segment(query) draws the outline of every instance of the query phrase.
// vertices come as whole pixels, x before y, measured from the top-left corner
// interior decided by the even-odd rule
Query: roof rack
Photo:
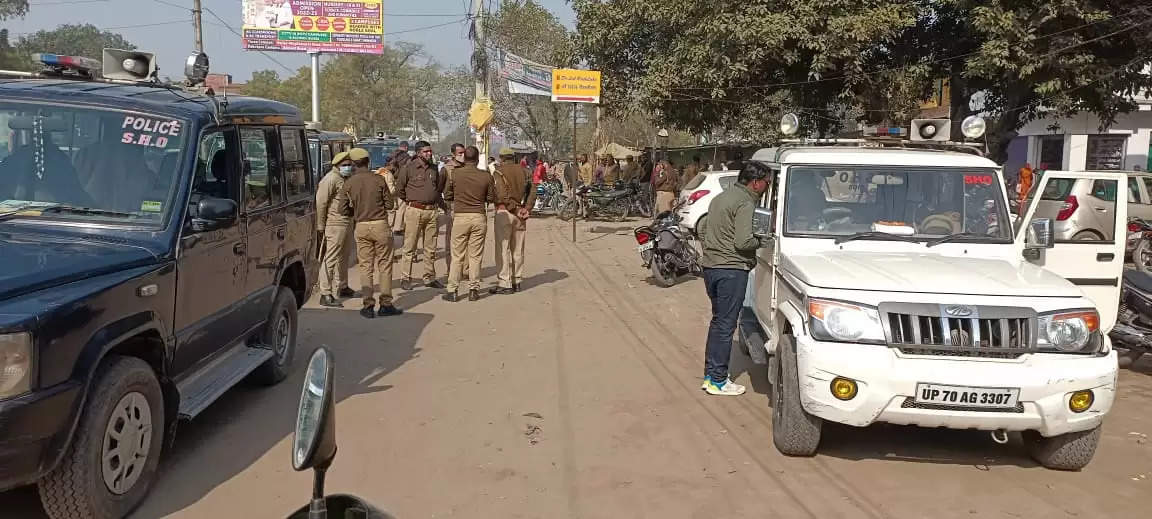
[[[977,156],[984,157],[983,145],[978,143],[950,141],[915,141],[904,139],[880,137],[866,138],[834,139],[784,139],[776,149],[774,162],[779,162],[780,156],[785,150],[809,147],[844,147],[867,148],[885,148],[924,151],[946,152],[947,151],[968,153]]]

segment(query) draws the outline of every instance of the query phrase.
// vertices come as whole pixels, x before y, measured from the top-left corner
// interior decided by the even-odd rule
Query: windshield
[[[375,168],[383,167],[394,152],[398,149],[398,145],[394,144],[362,144],[357,145],[370,153],[370,167]]]
[[[159,225],[168,211],[188,130],[183,120],[120,111],[5,102],[0,104],[0,213],[13,218],[29,217]]]
[[[999,225],[1008,220],[995,170],[929,167],[846,166],[833,168],[813,167],[794,167],[789,169],[787,177],[785,215],[785,233],[824,236],[843,236],[869,232],[881,232],[904,236],[921,237],[926,240],[959,233],[970,233],[998,240],[1010,239],[1010,225]]]

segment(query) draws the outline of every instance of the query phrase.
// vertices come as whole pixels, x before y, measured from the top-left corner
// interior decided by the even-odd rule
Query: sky
[[[192,0],[30,0],[30,12],[23,18],[0,22],[0,26],[9,30],[13,40],[24,34],[68,24],[92,24],[104,29],[120,33],[142,50],[156,54],[161,75],[177,79],[183,78],[183,62],[194,49],[194,34],[191,18]],[[483,1],[494,9],[500,0],[422,0],[418,2],[384,0],[384,28],[386,43],[409,42],[423,45],[428,58],[444,65],[465,65],[469,58],[471,45],[467,38],[467,25],[461,21],[474,6],[473,1]],[[202,0],[204,45],[211,62],[211,72],[232,74],[234,82],[245,82],[257,70],[274,69],[283,77],[293,74],[296,68],[309,64],[308,55],[301,53],[270,52],[266,55],[243,50],[240,37],[230,31],[229,27],[239,33],[241,28],[241,0]],[[567,26],[574,27],[574,13],[565,0],[536,0],[553,12]]]

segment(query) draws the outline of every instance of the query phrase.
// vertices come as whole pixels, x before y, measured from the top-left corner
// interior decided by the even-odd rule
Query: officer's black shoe
[[[400,284],[401,288],[401,289],[406,291],[411,290],[411,280],[406,279],[402,279]]]
[[[382,305],[377,314],[379,316],[390,316],[399,315],[404,312],[393,305]]]
[[[520,284],[518,283],[514,283],[512,287],[512,291],[515,292],[519,292],[520,290]]]
[[[425,282],[425,286],[428,288],[441,289],[445,288],[443,284],[442,284],[437,280],[433,279]]]
[[[513,288],[499,287],[494,287],[489,289],[489,294],[495,294],[506,295],[515,293],[515,290]]]
[[[330,295],[324,295],[320,297],[319,303],[321,306],[332,307],[342,307],[343,305]]]
[[[355,291],[348,287],[343,287],[345,288],[340,289],[337,295],[343,298],[349,298],[360,297],[360,293]]]
[[[469,292],[468,300],[473,302],[479,300],[479,291],[475,289],[471,289]]]
[[[374,318],[376,314],[374,306],[370,305],[368,306],[364,306],[360,312],[361,316],[369,319]]]
[[[458,297],[456,292],[448,292],[448,293],[443,294],[442,299],[449,302],[456,302],[458,301]]]

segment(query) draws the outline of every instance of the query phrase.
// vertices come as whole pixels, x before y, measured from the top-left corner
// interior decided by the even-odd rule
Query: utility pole
[[[475,1],[474,25],[475,29],[474,50],[473,56],[484,56],[484,63],[473,63],[476,70],[475,85],[475,101],[489,98],[487,73],[488,65],[485,45],[484,20],[484,1]],[[489,155],[490,135],[489,128],[485,127],[477,137],[477,144],[480,152],[479,159],[480,168],[486,169]]]
[[[417,126],[416,97],[414,90],[411,95],[412,104],[411,117],[412,141],[419,140],[419,134]]]
[[[202,27],[201,14],[202,16],[201,0],[193,0],[194,8],[192,9],[195,38],[195,46],[198,53],[204,53],[203,44]]]
[[[320,88],[319,84],[320,64],[320,52],[309,52],[311,60],[311,88],[312,120],[316,123],[320,123],[320,110],[319,106],[320,100]]]

